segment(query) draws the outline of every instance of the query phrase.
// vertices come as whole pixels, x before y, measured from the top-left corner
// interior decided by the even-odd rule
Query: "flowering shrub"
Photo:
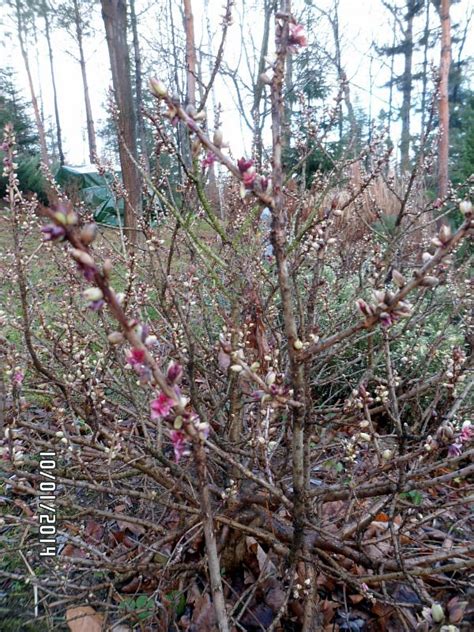
[[[120,620],[167,631],[174,623],[184,630],[323,629],[332,622],[341,629],[361,629],[372,615],[381,618],[385,630],[399,623],[423,630],[442,623],[454,629],[465,615],[463,572],[472,565],[468,539],[467,522],[472,428],[467,418],[472,344],[466,324],[470,297],[465,261],[452,262],[461,243],[472,230],[472,204],[452,194],[443,207],[459,206],[464,220],[456,232],[444,224],[434,232],[433,207],[412,198],[413,176],[404,185],[392,239],[383,240],[370,223],[358,242],[342,244],[340,226],[344,213],[357,222],[358,199],[389,161],[381,140],[371,148],[375,169],[346,202],[320,206],[315,196],[322,181],[297,192],[297,206],[290,211],[295,196],[286,185],[281,163],[282,80],[286,55],[307,45],[303,28],[279,16],[271,92],[274,136],[272,169],[258,174],[252,158],[230,159],[219,129],[210,140],[199,114],[185,109],[156,78],[150,83],[159,110],[153,118],[160,136],[175,156],[174,131],[180,125],[191,135],[194,164],[183,187],[184,205],[176,204],[172,193],[153,180],[147,181],[166,213],[157,226],[140,225],[143,239],[132,252],[122,240],[99,229],[55,190],[48,207],[23,199],[15,174],[13,133],[7,128],[3,148],[9,187],[4,222],[8,236],[2,269],[7,290],[2,315],[5,389],[9,400],[1,452],[6,485],[3,527],[22,552],[23,568],[3,572],[17,580],[28,576],[49,608],[66,608],[68,620],[76,614],[112,628]],[[40,516],[38,453],[50,449],[57,457],[58,556],[52,561],[40,557],[34,533]],[[205,176],[212,164],[226,172],[224,209],[219,214],[207,198]],[[263,257],[266,236],[258,221],[263,208],[270,208],[272,256]],[[340,179],[348,167],[341,162],[327,178]],[[347,594],[357,610],[347,609]]]

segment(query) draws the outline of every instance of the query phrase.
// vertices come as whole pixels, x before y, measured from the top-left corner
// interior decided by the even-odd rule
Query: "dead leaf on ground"
[[[103,618],[92,608],[88,606],[78,606],[80,607],[71,608],[66,611],[66,621],[71,632],[102,632],[103,628]]]

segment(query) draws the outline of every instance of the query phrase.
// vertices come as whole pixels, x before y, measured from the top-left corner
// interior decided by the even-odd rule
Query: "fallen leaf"
[[[88,606],[80,606],[66,610],[66,620],[71,632],[102,632],[103,626],[103,618],[92,608]]]

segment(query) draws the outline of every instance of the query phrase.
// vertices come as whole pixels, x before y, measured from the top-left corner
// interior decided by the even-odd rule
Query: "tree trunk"
[[[413,20],[414,16],[411,10],[407,17],[407,24],[405,32],[405,39],[404,43],[405,47],[404,54],[405,58],[404,71],[402,79],[402,90],[403,98],[401,110],[401,118],[402,124],[400,148],[401,164],[401,169],[402,173],[408,171],[410,167],[410,117],[412,86],[412,69],[413,47]]]
[[[196,94],[196,53],[194,33],[194,23],[192,11],[191,0],[183,0],[184,16],[184,25],[186,37],[186,61],[187,83],[186,104],[195,108]]]
[[[89,150],[89,159],[91,163],[95,162],[97,151],[96,137],[95,132],[90,99],[86,68],[86,64],[83,47],[83,38],[82,23],[79,8],[79,4],[77,0],[73,0],[74,10],[74,18],[76,30],[76,34],[79,51],[79,61],[81,70],[83,86],[85,108],[86,112],[86,120],[88,140]]]
[[[136,241],[137,217],[141,216],[141,178],[136,164],[137,158],[137,148],[135,116],[131,83],[129,51],[127,41],[127,17],[125,0],[101,0],[102,14],[105,28],[110,60],[113,85],[116,101],[119,111],[118,117],[119,135],[119,150],[123,182],[128,194],[125,204],[125,226],[129,233],[129,239],[132,244]]]
[[[449,132],[449,102],[448,97],[449,77],[449,73],[451,61],[451,34],[450,11],[450,0],[441,0],[440,14],[441,24],[441,45],[439,97],[439,120],[440,128],[438,154],[438,196],[442,199],[446,197],[448,192],[448,182]]]
[[[253,155],[259,169],[261,169],[262,163],[263,144],[262,139],[262,132],[264,121],[261,116],[260,109],[264,91],[264,84],[261,79],[261,75],[265,72],[266,58],[268,54],[271,14],[272,16],[273,2],[266,0],[264,7],[264,22],[262,40],[259,59],[258,74],[254,88],[253,103],[251,112],[253,123]]]
[[[388,122],[388,138],[391,142],[391,126],[393,115],[393,95],[394,77],[395,55],[393,52],[396,42],[396,20],[394,15],[393,24],[393,29],[392,52],[390,58],[390,70],[389,93],[389,99]]]
[[[430,11],[431,1],[426,1],[425,19],[425,23],[423,37],[423,55],[422,78],[421,112],[421,134],[425,133],[424,132],[426,117],[427,94],[428,84],[428,56],[430,33]]]
[[[48,8],[44,4],[43,8],[44,12],[45,32],[47,42],[49,59],[51,77],[53,93],[53,99],[56,128],[56,133],[60,166],[64,165],[65,159],[62,144],[62,136],[59,113],[54,66],[52,44],[51,46],[50,27],[48,12]]]
[[[148,153],[146,145],[146,131],[142,109],[143,103],[142,78],[142,68],[138,32],[135,5],[135,0],[130,0],[130,12],[133,40],[135,75],[136,107],[137,125],[137,134],[139,139],[142,159],[147,173],[150,173],[150,166]]]
[[[49,166],[49,161],[46,140],[44,127],[33,83],[29,61],[24,42],[25,27],[23,23],[20,0],[16,0],[15,6],[16,10],[18,39],[19,39],[21,53],[27,75],[31,98],[38,134],[40,145],[41,162]]]

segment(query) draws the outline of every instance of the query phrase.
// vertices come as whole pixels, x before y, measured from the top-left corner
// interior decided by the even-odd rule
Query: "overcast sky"
[[[358,98],[367,109],[371,98],[374,118],[381,108],[387,108],[388,90],[381,87],[388,79],[387,61],[375,55],[371,49],[371,42],[390,44],[393,36],[386,10],[382,6],[380,0],[340,0],[341,31],[343,38],[343,63],[350,81],[353,98]],[[75,57],[75,45],[66,33],[54,29],[53,35],[57,81],[60,104],[60,115],[68,164],[85,164],[88,156],[82,86],[79,65]],[[96,34],[85,41],[85,45],[93,113],[98,129],[105,116],[104,105],[110,81],[107,47],[99,12],[95,21]],[[235,155],[244,153],[250,144],[250,139],[244,128],[236,125],[237,117],[234,103],[227,85],[219,81],[216,85],[217,99],[223,109],[223,126]],[[52,117],[52,99],[47,51],[44,40],[39,32],[39,45],[37,49],[30,44],[28,50],[38,93],[41,84],[41,95],[45,117]],[[18,73],[18,83],[28,97],[26,78],[12,24],[8,17],[6,5],[2,2],[1,51],[4,65],[11,65]],[[146,59],[153,60],[153,52],[147,49],[146,42],[160,37],[160,29],[167,28],[159,24],[162,1],[137,0],[137,10],[140,15],[140,32],[143,36]],[[214,34],[214,53],[218,43],[219,17],[222,13],[223,0],[193,0],[197,43],[208,39],[203,8],[208,4]],[[252,6],[256,3],[237,0],[235,9],[244,17],[248,31],[258,39],[262,23]],[[225,59],[231,67],[234,63],[241,49],[241,34],[237,20],[230,29]],[[472,13],[472,0],[463,0],[452,8],[453,22],[465,22],[466,16]],[[310,40],[330,41],[329,28],[322,32],[308,34]],[[471,34],[467,39],[463,57],[474,56],[474,42]],[[316,6],[323,8],[331,7],[331,0],[318,0]],[[370,97],[370,74],[372,74],[373,89]],[[434,60],[439,56],[439,51],[433,51]],[[42,30],[43,24],[38,20],[38,26]]]

